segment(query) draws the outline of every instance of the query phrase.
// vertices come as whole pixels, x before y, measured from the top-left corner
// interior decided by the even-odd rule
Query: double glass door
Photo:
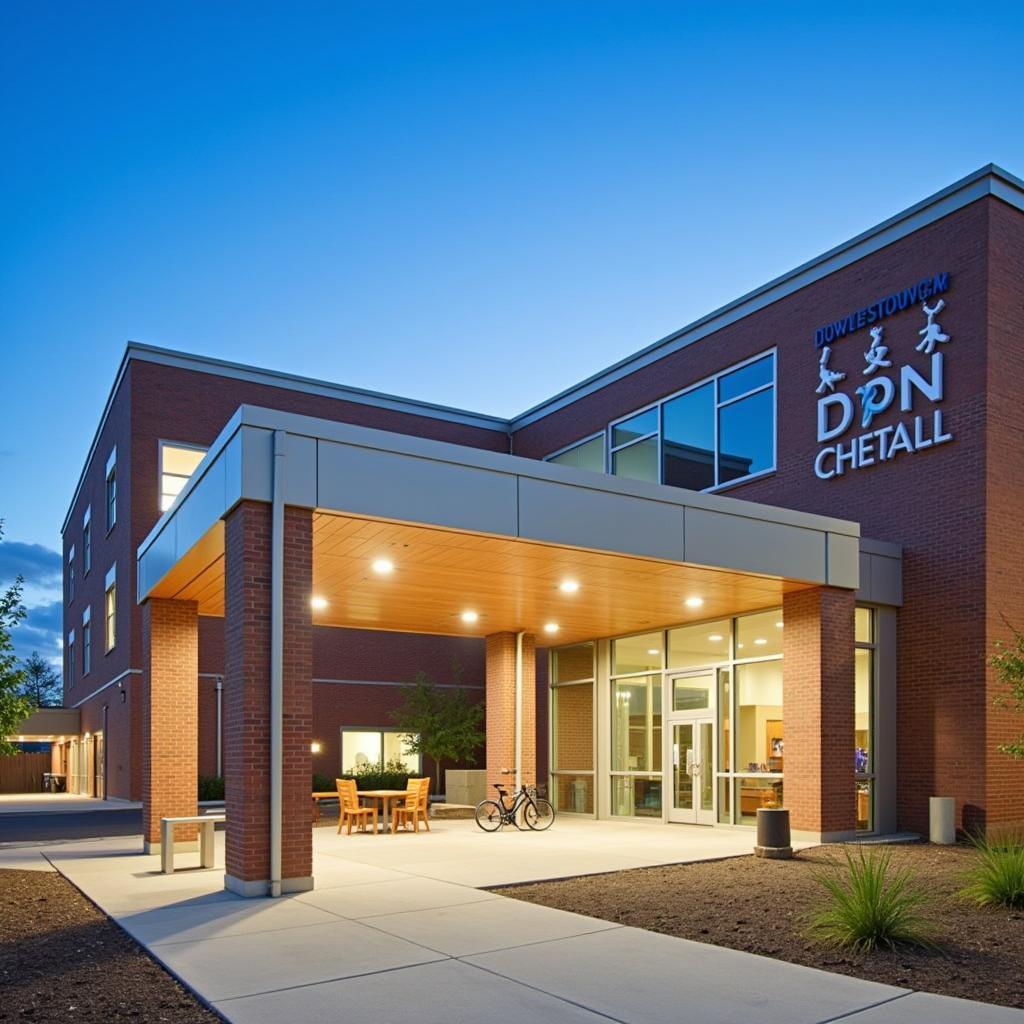
[[[667,810],[669,821],[696,824],[715,824],[714,794],[714,747],[715,725],[713,714],[716,675],[712,671],[696,674],[675,675],[668,680],[667,693],[665,777],[670,781],[670,799]]]

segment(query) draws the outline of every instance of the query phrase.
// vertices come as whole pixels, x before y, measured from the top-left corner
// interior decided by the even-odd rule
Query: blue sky
[[[20,643],[56,655],[59,617],[53,557],[63,516],[126,340],[133,339],[504,415],[526,408],[991,161],[1024,175],[1021,112],[1024,18],[1018,5],[912,4],[467,3],[141,4],[7,4],[0,16],[5,51],[0,108],[7,139],[1,167],[0,326],[6,429],[0,441],[0,517],[6,518],[0,580],[25,569],[32,609]]]

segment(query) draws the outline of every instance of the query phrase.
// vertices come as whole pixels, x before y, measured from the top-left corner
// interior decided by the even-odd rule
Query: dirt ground
[[[126,1021],[177,1024],[213,1024],[222,1020],[203,1006],[156,963],[138,945],[57,873],[0,869],[0,1022]]]
[[[812,875],[843,855],[840,847],[828,846],[805,851],[789,861],[764,860],[753,857],[653,868],[498,889],[503,895],[627,925],[745,951],[902,987],[1024,1008],[1024,912],[978,908],[956,897],[974,853],[972,848],[907,844],[875,848],[891,851],[893,866],[911,864],[930,897],[929,914],[938,923],[939,950],[903,949],[862,954],[828,949],[810,941],[805,934],[805,915],[820,901],[822,890]]]

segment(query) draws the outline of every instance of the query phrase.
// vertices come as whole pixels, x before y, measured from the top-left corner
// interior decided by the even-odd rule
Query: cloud
[[[62,557],[60,553],[42,545],[13,541],[0,541],[0,583],[9,583],[18,575],[23,576],[27,584],[40,589],[51,588],[59,588],[62,584]]]
[[[62,655],[62,601],[54,601],[27,608],[27,616],[13,629],[11,634],[17,658],[25,660],[34,650],[60,670]]]

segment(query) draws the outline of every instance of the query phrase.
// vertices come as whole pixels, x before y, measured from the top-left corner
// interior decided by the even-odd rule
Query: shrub
[[[960,892],[963,897],[982,906],[1000,906],[1017,909],[1024,909],[1024,835],[1020,832],[1012,832],[992,837],[977,836],[972,839],[977,851],[976,863],[965,873],[964,879],[967,884]]]
[[[342,777],[355,779],[358,790],[387,789],[401,790],[406,788],[410,772],[401,760],[394,759],[387,762],[370,762],[360,765]]]
[[[312,790],[316,792],[336,791],[336,778],[341,776],[333,775],[335,776],[319,773],[312,773]]]
[[[198,780],[198,801],[218,801],[224,799],[224,781],[222,777],[218,776],[200,776]]]
[[[811,937],[829,945],[848,947],[861,951],[871,951],[880,946],[894,948],[899,944],[933,946],[934,926],[921,910],[928,900],[925,892],[918,886],[911,868],[891,869],[889,851],[878,856],[859,849],[856,857],[845,849],[846,869],[818,873],[815,877],[827,893],[827,900],[810,915],[808,931]]]

